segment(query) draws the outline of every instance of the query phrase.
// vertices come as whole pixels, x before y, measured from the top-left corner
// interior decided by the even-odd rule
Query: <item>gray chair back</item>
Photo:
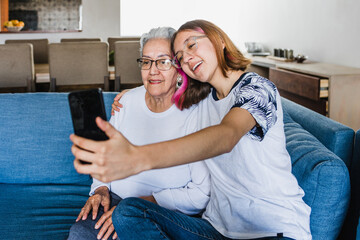
[[[48,50],[49,40],[47,39],[20,39],[12,40],[14,39],[10,40],[5,40],[5,44],[20,43],[29,43],[33,45],[34,63],[37,64],[47,64],[48,62]]]
[[[93,41],[97,42],[101,42],[101,38],[63,38],[59,41],[62,42],[86,42],[88,41],[93,42]]]
[[[114,51],[114,43],[118,41],[140,41],[140,36],[130,36],[126,37],[109,37],[108,40],[109,48],[109,52]]]
[[[140,45],[138,41],[117,41],[114,45],[114,49],[115,55],[114,59],[115,67],[115,91],[118,91],[124,87],[121,86],[125,84],[131,85],[128,87],[133,87],[137,86],[142,85],[141,71],[136,60],[140,57]],[[118,86],[118,81],[120,82],[120,86]]]
[[[30,43],[21,43],[17,44],[0,44],[0,92],[28,92],[35,91],[34,72],[33,47]]]
[[[108,67],[108,44],[104,42],[67,42],[65,43],[51,43],[49,46],[49,59],[50,81],[50,91],[65,91],[83,89],[91,87],[100,87],[109,90],[109,85],[108,78],[109,74]]]

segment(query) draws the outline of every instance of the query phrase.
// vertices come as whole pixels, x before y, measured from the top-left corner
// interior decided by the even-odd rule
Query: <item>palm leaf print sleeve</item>
[[[248,73],[245,77],[236,87],[233,92],[235,96],[235,103],[232,107],[238,107],[242,108],[246,110],[253,116],[257,123],[255,127],[246,134],[255,140],[262,141],[265,135],[270,128],[276,123],[277,117],[276,112],[277,108],[276,95],[277,91],[276,87],[272,82],[267,79],[260,76],[254,73]]]

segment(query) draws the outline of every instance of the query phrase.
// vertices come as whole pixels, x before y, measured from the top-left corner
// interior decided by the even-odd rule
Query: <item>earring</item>
[[[180,88],[180,87],[182,84],[183,80],[181,75],[178,75],[176,81],[177,79],[176,88]]]

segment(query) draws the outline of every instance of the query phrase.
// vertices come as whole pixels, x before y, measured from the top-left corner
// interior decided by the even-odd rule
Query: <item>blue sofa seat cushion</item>
[[[312,209],[310,221],[310,227],[314,239],[336,239],[339,233],[347,211],[350,197],[350,182],[348,170],[345,164],[339,157],[329,150],[312,135],[299,124],[294,121],[285,111],[284,114],[284,125],[286,137],[286,146],[291,158],[293,168],[292,170],[300,185],[305,192],[304,200]]]
[[[89,188],[90,180],[76,185],[46,184],[0,184],[0,211],[2,218],[0,218],[0,225],[1,239],[43,239],[62,240],[67,238],[69,230],[88,198]]]

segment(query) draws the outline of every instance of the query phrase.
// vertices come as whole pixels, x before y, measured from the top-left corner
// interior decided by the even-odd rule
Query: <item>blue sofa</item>
[[[78,213],[87,199],[91,180],[90,176],[78,174],[73,167],[73,156],[70,151],[71,143],[68,137],[73,131],[67,99],[67,93],[25,93],[21,94],[0,94],[0,213],[2,217],[0,221],[1,239],[66,239],[70,227],[74,222]],[[350,197],[350,182],[348,168],[351,162],[354,131],[340,124],[287,100],[283,99],[285,131],[287,139],[287,148],[291,156],[293,165],[293,172],[306,194],[304,199],[308,205],[312,207],[311,220],[311,229],[314,239],[336,239],[339,233],[346,214]],[[108,116],[115,93],[103,93]]]
[[[353,191],[352,191],[354,198],[353,196],[352,202],[354,206],[354,210],[350,212],[355,216],[354,220],[354,224],[352,226],[358,224],[357,225],[357,229],[356,240],[360,240],[360,221],[359,217],[360,213],[360,165],[360,128],[356,133],[355,140],[355,144],[353,162],[354,168],[352,169],[353,185]]]

